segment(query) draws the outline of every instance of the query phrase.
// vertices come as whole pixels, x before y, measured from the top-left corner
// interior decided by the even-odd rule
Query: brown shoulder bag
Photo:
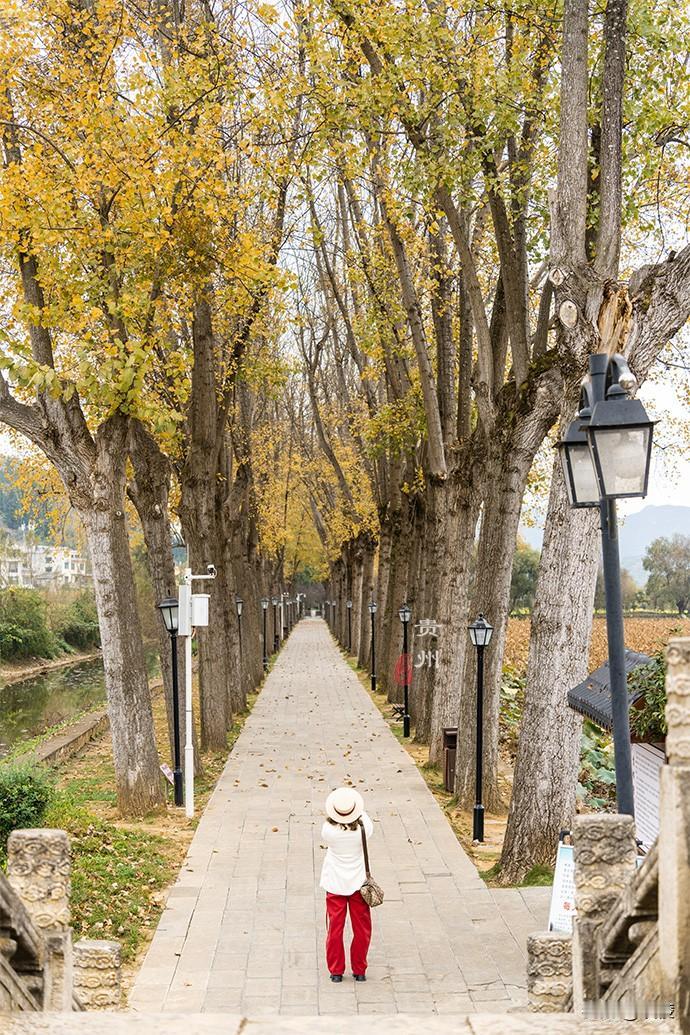
[[[366,879],[360,890],[360,893],[365,903],[371,908],[379,906],[384,901],[384,893],[380,886],[373,880],[370,870],[366,835],[363,822],[361,819],[359,820],[361,833],[365,867]]]

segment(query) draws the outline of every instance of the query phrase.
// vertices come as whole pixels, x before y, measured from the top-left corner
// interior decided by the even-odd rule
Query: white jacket
[[[326,821],[321,832],[321,838],[328,846],[321,873],[320,887],[332,894],[348,896],[353,894],[361,888],[366,878],[361,833],[359,826],[354,830],[346,829]],[[361,814],[367,839],[371,838],[373,831],[373,823],[366,813]]]

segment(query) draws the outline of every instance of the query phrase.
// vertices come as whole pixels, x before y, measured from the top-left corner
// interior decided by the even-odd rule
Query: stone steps
[[[253,1017],[225,1014],[158,1014],[102,1012],[96,1015],[92,1013],[58,1014],[0,1014],[0,1032],[4,1035],[91,1035],[96,1031],[101,1035],[373,1035],[448,1035],[575,1035],[672,1035],[674,1029],[670,1023],[650,1022],[605,1022],[586,1021],[571,1014],[515,1014],[437,1015],[403,1014],[380,1016],[347,1015],[293,1016],[270,1015]]]

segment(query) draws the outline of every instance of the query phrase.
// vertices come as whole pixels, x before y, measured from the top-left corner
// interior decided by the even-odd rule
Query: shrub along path
[[[297,625],[271,673],[207,806],[129,999],[130,1009],[148,1013],[160,1011],[260,1014],[501,1012],[525,1004],[525,943],[528,932],[545,929],[548,889],[492,891],[480,879],[407,752],[398,743],[355,675],[337,650],[323,621],[307,619]],[[319,840],[326,794],[346,781],[360,789],[376,827],[371,847],[373,873],[386,892],[385,904],[374,912],[374,931],[367,983],[355,984],[348,974],[341,986],[330,983],[324,959],[324,896],[317,886],[324,852]]]

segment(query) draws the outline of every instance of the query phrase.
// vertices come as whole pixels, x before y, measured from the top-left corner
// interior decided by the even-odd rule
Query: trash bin
[[[458,727],[443,728],[444,770],[444,789],[450,793],[454,792],[455,769],[457,745],[457,741]]]

